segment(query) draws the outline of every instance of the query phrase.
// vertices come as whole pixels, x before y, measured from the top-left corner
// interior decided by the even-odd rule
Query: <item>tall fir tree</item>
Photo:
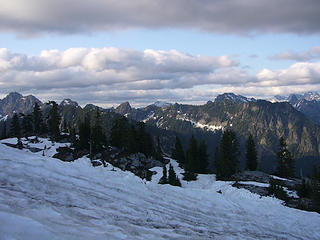
[[[19,118],[17,113],[14,113],[14,114],[11,121],[10,132],[10,136],[20,138],[21,136],[21,130],[20,125]]]
[[[163,153],[161,147],[160,137],[158,135],[157,137],[157,146],[155,156],[156,159],[161,162],[164,162]]]
[[[185,163],[185,156],[183,148],[180,140],[178,136],[176,136],[176,140],[174,148],[172,149],[172,153],[171,157],[176,160],[179,164],[180,167],[183,167]]]
[[[277,174],[281,177],[287,178],[290,177],[294,177],[295,175],[295,161],[292,155],[287,146],[287,144],[284,138],[282,136],[280,139],[279,150],[277,153],[277,159],[278,163],[277,170]]]
[[[18,114],[16,113],[14,113],[11,123],[10,130],[10,134],[12,137],[16,137],[17,139],[17,147],[21,149],[22,148],[21,135],[21,130]]]
[[[138,147],[138,151],[145,154],[146,156],[150,157],[155,155],[155,153],[153,141],[151,135],[148,133],[147,132],[145,128],[145,123],[143,122],[138,122],[137,125],[137,137]]]
[[[252,134],[250,134],[246,143],[246,169],[250,170],[251,171],[255,171],[257,168],[258,163],[257,160],[258,159],[257,156],[256,146]]]
[[[0,139],[6,139],[7,137],[7,123],[8,122],[4,121],[1,134]]]
[[[167,184],[168,183],[167,170],[166,165],[163,165],[163,169],[162,176],[159,181],[159,184]]]
[[[98,107],[96,109],[95,121],[93,127],[92,125],[91,134],[91,141],[92,153],[96,153],[102,150],[103,147],[105,143],[105,136],[103,132],[102,124],[101,113]]]
[[[208,169],[209,156],[207,152],[207,146],[204,140],[202,140],[199,145],[198,152],[198,156],[197,167],[195,172],[198,173],[207,173]]]
[[[50,101],[49,104],[51,105],[51,109],[50,109],[48,118],[49,132],[53,140],[57,140],[60,136],[60,130],[59,126],[60,126],[61,117],[58,111],[58,104],[54,101]]]
[[[81,149],[89,149],[90,138],[91,132],[91,126],[90,115],[87,113],[84,118],[83,122],[80,122],[79,125],[78,129],[79,135],[79,142],[78,147]]]
[[[181,186],[181,183],[179,179],[174,170],[173,166],[170,163],[169,167],[168,176],[168,182],[170,185],[177,186]]]
[[[192,136],[190,140],[189,146],[187,150],[186,159],[185,169],[184,176],[184,180],[190,181],[191,180],[196,180],[197,176],[195,173],[197,167],[198,151],[198,145],[197,141],[193,135]]]
[[[230,177],[238,171],[238,158],[240,153],[239,152],[239,144],[236,135],[232,130],[228,129],[223,133],[222,138],[220,143],[219,152],[216,154],[217,160],[215,160],[216,166],[216,173],[217,179],[222,180],[226,180],[230,179]]]
[[[31,114],[27,114],[27,115],[22,114],[22,129],[23,135],[27,140],[28,138],[28,137],[32,135],[33,131],[32,119],[32,115]]]
[[[36,138],[43,132],[43,124],[42,113],[38,104],[39,103],[35,103],[33,109],[32,115],[33,125],[33,133],[35,134]]]
[[[111,145],[116,147],[125,151],[128,151],[129,147],[129,139],[130,125],[127,118],[125,117],[121,117],[121,118],[114,120],[113,125],[111,131]]]

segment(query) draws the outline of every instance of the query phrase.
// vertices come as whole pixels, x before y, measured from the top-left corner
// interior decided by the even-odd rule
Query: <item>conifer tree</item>
[[[6,121],[4,121],[2,129],[1,138],[0,139],[6,139],[7,137],[7,129],[6,125],[7,125]]]
[[[253,134],[250,134],[247,141],[246,146],[246,168],[251,171],[255,171],[257,168],[257,153],[255,144],[254,139],[252,135]]]
[[[11,124],[10,131],[10,135],[17,138],[17,145],[20,150],[22,148],[21,135],[21,130],[19,120],[19,118],[17,113],[14,113]]]
[[[92,152],[95,153],[101,151],[105,142],[105,137],[103,133],[102,125],[101,114],[99,108],[97,107],[96,109],[95,122],[91,130],[91,138]]]
[[[161,147],[160,138],[161,137],[157,136],[157,148],[156,150],[155,157],[158,161],[163,162],[164,162],[163,153]]]
[[[42,113],[39,106],[37,102],[34,104],[33,113],[32,111],[33,128],[33,132],[36,136],[36,138],[43,132],[44,132],[42,128],[43,128],[43,124]]]
[[[115,120],[114,120],[112,129],[111,130],[111,145],[116,147],[125,151],[128,151],[129,147],[129,132],[130,126],[128,122],[127,118],[123,117]]]
[[[175,147],[173,148],[171,157],[174,159],[178,162],[180,167],[183,167],[185,163],[185,156],[181,142],[178,136],[176,136],[176,138]]]
[[[215,161],[216,165],[216,173],[217,179],[225,180],[229,179],[233,174],[235,174],[238,170],[239,144],[236,135],[233,131],[228,129],[223,133],[218,153],[216,153],[217,160]]]
[[[287,178],[288,177],[294,177],[295,173],[295,162],[291,153],[288,149],[285,139],[282,137],[281,136],[280,141],[279,150],[277,154],[278,165],[277,170],[277,174],[281,177]]]
[[[90,121],[90,115],[87,113],[84,118],[84,121],[79,124],[79,148],[82,149],[89,149],[89,145],[91,132]]]
[[[197,167],[198,151],[198,145],[197,141],[193,135],[192,136],[190,140],[189,147],[188,149],[187,149],[185,171],[184,176],[184,180],[190,181],[191,180],[196,180],[197,176],[195,173],[196,167]]]
[[[28,114],[28,115],[21,114],[22,116],[22,129],[23,135],[27,140],[28,138],[28,137],[32,135],[33,130],[32,121],[32,115]]]
[[[10,134],[13,138],[14,137],[20,138],[21,136],[21,130],[20,125],[19,118],[17,113],[14,113],[11,123],[10,130]]]
[[[148,157],[154,156],[155,154],[155,152],[152,138],[150,134],[146,132],[145,127],[145,123],[143,122],[138,122],[137,125],[137,133],[138,151],[145,154]]]
[[[57,140],[60,136],[60,131],[59,127],[61,119],[61,118],[58,112],[58,104],[54,101],[50,101],[49,103],[51,106],[51,108],[49,112],[49,117],[48,121],[49,125],[49,130],[51,137],[55,140]]]
[[[209,158],[209,156],[207,152],[207,146],[205,142],[205,141],[202,140],[199,145],[198,152],[198,156],[197,167],[195,172],[198,173],[207,173],[208,164]]]
[[[128,138],[128,152],[130,153],[134,153],[138,152],[137,141],[137,134],[134,126],[132,124],[129,129]]]
[[[166,165],[163,165],[163,174],[159,181],[159,184],[167,184],[168,182],[167,172]]]
[[[177,186],[181,186],[181,183],[174,170],[172,165],[170,163],[169,167],[169,171],[168,182],[170,185]]]

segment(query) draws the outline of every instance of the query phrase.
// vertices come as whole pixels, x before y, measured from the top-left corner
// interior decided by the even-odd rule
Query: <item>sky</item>
[[[82,104],[91,103],[106,107],[115,106],[125,101],[137,107],[160,101],[196,104],[202,104],[222,93],[229,92],[257,98],[271,98],[275,95],[285,95],[310,91],[320,91],[320,0],[196,0],[85,0],[81,1],[71,0],[10,0],[1,4],[0,13],[0,94],[1,98],[10,92],[17,91],[25,95],[32,94],[44,101],[51,100],[60,101],[65,98],[70,98]]]

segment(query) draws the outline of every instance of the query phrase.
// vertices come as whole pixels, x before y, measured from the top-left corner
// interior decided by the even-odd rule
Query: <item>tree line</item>
[[[184,151],[180,140],[177,136],[171,157],[177,160],[180,167],[184,168],[184,180],[195,180],[197,173],[208,173],[208,168],[209,156],[207,152],[207,144],[201,140],[199,145],[197,141],[193,135],[189,142],[188,149]],[[214,163],[216,171],[216,176],[218,180],[230,180],[232,176],[240,171],[239,166],[239,158],[241,154],[237,137],[235,132],[229,129],[228,129],[223,132],[219,146],[216,149],[214,157]],[[295,161],[291,153],[288,149],[285,139],[282,136],[279,141],[279,149],[277,153],[277,165],[276,174],[281,177],[287,178],[295,176]],[[252,171],[257,170],[258,164],[258,156],[256,146],[253,135],[249,134],[246,143],[246,152],[245,150],[246,165],[245,169]]]

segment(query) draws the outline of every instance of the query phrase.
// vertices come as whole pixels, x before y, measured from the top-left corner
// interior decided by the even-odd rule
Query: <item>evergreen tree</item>
[[[70,141],[73,147],[75,147],[77,143],[76,132],[74,127],[70,127],[70,131],[69,133],[70,137]]]
[[[134,126],[132,124],[129,129],[128,138],[128,152],[130,153],[134,153],[138,152],[137,141],[137,134]]]
[[[207,173],[208,164],[209,158],[209,156],[207,152],[207,146],[205,142],[205,141],[202,140],[199,145],[198,152],[198,156],[197,167],[195,171],[197,173]]]
[[[1,139],[6,139],[7,137],[7,129],[6,125],[7,125],[6,121],[4,121],[2,131],[0,140]]]
[[[177,186],[181,186],[181,183],[174,170],[172,165],[170,163],[169,167],[169,171],[168,182],[170,185]]]
[[[10,134],[12,137],[16,137],[17,139],[17,145],[20,150],[22,148],[21,135],[21,130],[19,120],[18,114],[16,113],[14,113],[11,124],[10,130]]]
[[[247,141],[246,146],[246,168],[251,171],[255,171],[257,168],[257,153],[255,144],[254,139],[252,135],[253,134],[250,134]]]
[[[171,157],[174,159],[178,162],[180,167],[183,167],[185,163],[185,156],[181,142],[178,136],[176,136],[176,138],[175,147],[173,148]]]
[[[28,137],[32,135],[33,130],[32,121],[32,115],[29,114],[27,115],[22,114],[22,129],[23,135],[27,140],[28,138]]]
[[[164,162],[163,153],[161,147],[160,138],[161,137],[157,136],[157,148],[156,150],[155,157],[158,161],[163,162]]]
[[[21,136],[21,130],[20,125],[19,118],[17,113],[14,113],[11,123],[10,130],[10,136],[20,138]]]
[[[123,117],[115,120],[114,120],[112,129],[111,130],[111,145],[116,147],[125,151],[128,151],[129,149],[129,138],[130,126],[128,122],[127,118]]]
[[[146,132],[145,127],[145,123],[143,122],[138,122],[137,125],[137,133],[138,151],[145,154],[146,156],[150,157],[155,155],[155,152],[153,142],[151,135]]]
[[[42,113],[38,104],[39,103],[35,103],[34,106],[32,114],[33,126],[33,132],[36,136],[37,139],[39,135],[44,132],[42,128],[43,128],[43,124]]]
[[[233,174],[235,174],[238,170],[239,144],[236,135],[233,131],[228,129],[223,133],[222,138],[220,144],[219,151],[216,155],[217,159],[215,160],[216,166],[216,173],[217,179],[225,180],[229,179]]]
[[[198,150],[198,145],[197,141],[193,135],[192,136],[190,140],[189,147],[187,150],[187,160],[186,164],[185,169],[191,172],[195,172],[197,168]]]
[[[61,118],[58,111],[58,104],[54,101],[50,101],[49,103],[51,106],[51,108],[49,112],[49,117],[48,121],[49,125],[49,132],[51,136],[54,140],[57,140],[60,136],[60,131],[59,127],[61,119]]]
[[[105,142],[105,137],[103,133],[102,125],[101,114],[99,109],[97,106],[96,111],[95,122],[92,128],[91,133],[91,141],[92,153],[96,153],[102,150],[103,146]]]
[[[198,145],[197,141],[193,135],[192,136],[190,140],[189,147],[188,146],[186,157],[187,155],[186,163],[185,167],[184,180],[190,181],[191,180],[196,180],[197,176],[195,173],[197,167],[198,153]]]
[[[90,121],[90,115],[87,113],[85,116],[84,121],[79,124],[79,148],[82,149],[89,149],[89,145],[91,132]]]
[[[280,139],[280,143],[279,150],[277,154],[278,165],[277,170],[277,174],[281,177],[287,178],[290,177],[294,177],[295,173],[295,162],[291,153],[288,149],[285,139],[282,136]]]
[[[163,174],[159,181],[159,184],[167,184],[168,182],[167,172],[166,165],[163,165]]]

